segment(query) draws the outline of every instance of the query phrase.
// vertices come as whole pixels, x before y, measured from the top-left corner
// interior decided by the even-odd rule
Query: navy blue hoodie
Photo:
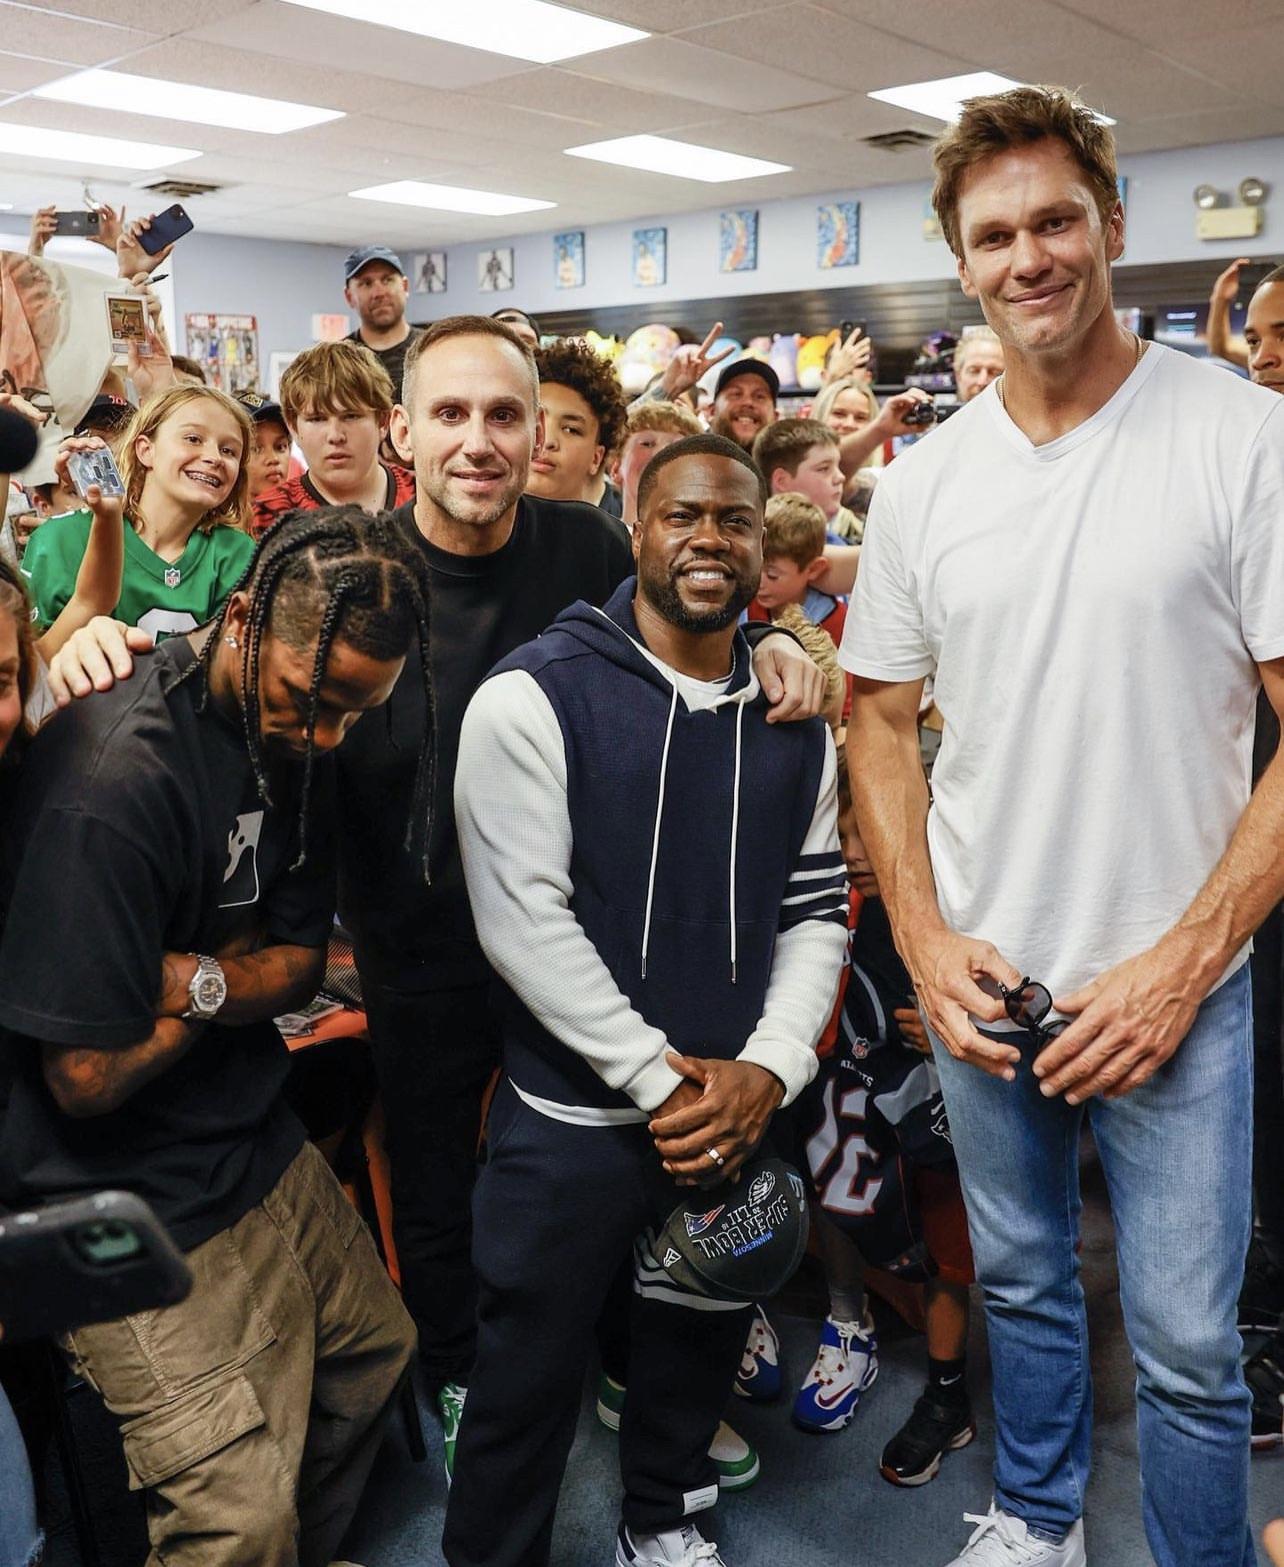
[[[557,719],[565,755],[567,805],[573,837],[570,908],[631,1007],[681,1053],[728,1059],[739,1055],[761,1018],[779,933],[805,921],[818,920],[846,930],[845,877],[835,835],[829,832],[824,853],[805,854],[830,743],[822,720],[770,726],[744,635],[737,630],[727,691],[707,710],[689,711],[670,677],[646,655],[632,611],[635,579],[627,580],[600,611],[581,600],[562,613],[546,633],[501,661],[490,677],[521,670],[535,680]],[[507,1070],[519,1088],[562,1105],[633,1109],[629,1096],[608,1086],[584,1059],[553,1036],[510,987],[501,981]],[[844,938],[836,934],[834,982]]]

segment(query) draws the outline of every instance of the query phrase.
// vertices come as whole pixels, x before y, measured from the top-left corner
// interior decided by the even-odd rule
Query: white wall
[[[760,203],[759,262],[756,271],[727,274],[718,271],[718,208],[586,229],[586,286],[571,291],[554,288],[553,231],[494,241],[514,246],[515,289],[504,294],[480,293],[476,286],[476,243],[448,248],[448,293],[412,296],[419,315],[427,317],[477,309],[487,314],[508,301],[534,312],[814,288],[844,288],[953,276],[954,262],[943,242],[923,239],[930,185],[925,182],[855,191],[836,187],[831,194]],[[1119,170],[1128,178],[1128,239],[1123,265],[1250,255],[1284,256],[1284,141],[1284,137],[1122,157]],[[1193,188],[1204,182],[1231,193],[1249,173],[1272,184],[1263,232],[1252,241],[1205,242],[1195,238]],[[822,201],[854,197],[861,202],[861,258],[859,266],[825,271],[816,266],[816,205]],[[658,225],[668,227],[668,283],[662,287],[635,289],[629,280],[632,229]]]
[[[813,288],[839,288],[951,276],[954,264],[944,244],[922,239],[928,185],[909,184],[760,203],[759,266],[753,273],[721,274],[717,266],[718,206],[699,212],[591,227],[586,230],[586,286],[573,291],[553,288],[553,232],[493,240],[514,246],[516,286],[510,293],[480,293],[476,286],[477,243],[448,247],[448,291],[442,295],[411,295],[411,315],[421,321],[455,313],[493,310],[509,302],[537,312],[639,302],[647,307],[640,319],[663,319],[663,301]],[[1284,257],[1284,137],[1124,157],[1120,169],[1129,178],[1126,265],[1249,255]],[[183,343],[182,317],[189,312],[247,313],[257,316],[265,377],[272,353],[297,351],[312,342],[311,317],[318,313],[343,313],[342,263],[347,247],[248,239],[202,233],[199,228],[179,244],[165,268],[172,273],[174,342]],[[1195,238],[1192,189],[1205,181],[1230,192],[1250,173],[1272,184],[1263,233],[1253,241],[1202,242]],[[816,267],[815,207],[822,200],[853,197],[861,201],[861,262],[857,267],[822,271]],[[630,283],[631,230],[657,224],[668,228],[668,283],[663,287],[635,290]],[[101,248],[85,245],[69,262],[111,265]],[[377,208],[371,211],[370,242],[379,241]],[[0,235],[0,245],[25,246],[25,237]],[[431,217],[426,217],[423,249],[431,248]]]

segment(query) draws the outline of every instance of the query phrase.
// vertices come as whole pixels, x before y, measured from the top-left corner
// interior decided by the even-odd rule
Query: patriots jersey
[[[936,1269],[924,1242],[912,1166],[951,1167],[953,1152],[939,1078],[933,1060],[903,1040],[893,1011],[911,1004],[911,980],[895,949],[884,907],[880,900],[865,900],[853,938],[847,986],[840,1015],[836,1046],[807,1092],[799,1121],[805,1161],[816,1199],[832,1221],[852,1237],[867,1262],[913,1282],[933,1277]]]

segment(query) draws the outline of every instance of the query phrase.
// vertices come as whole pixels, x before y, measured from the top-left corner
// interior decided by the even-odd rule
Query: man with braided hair
[[[428,636],[426,567],[389,520],[350,506],[294,514],[265,538],[215,626],[167,641],[114,690],[71,708],[36,737],[6,826],[5,886],[11,900],[0,960],[0,1201],[17,1206],[114,1187],[149,1200],[187,1255],[195,1286],[184,1304],[78,1331],[65,1347],[120,1420],[132,1485],[146,1489],[153,1563],[325,1567],[354,1510],[414,1344],[414,1328],[358,1217],[282,1097],[289,1057],[271,1019],[311,999],[321,978],[334,905],[332,752],[361,713],[381,705]],[[420,747],[407,832],[422,865],[432,758],[428,740]],[[79,934],[52,944],[50,931]]]

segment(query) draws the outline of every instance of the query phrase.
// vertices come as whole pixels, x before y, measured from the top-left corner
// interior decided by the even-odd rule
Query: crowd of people
[[[710,1512],[763,1468],[730,1408],[785,1392],[772,1300],[689,1283],[664,1235],[682,1198],[690,1241],[769,1188],[761,1156],[779,1156],[806,1195],[828,1306],[790,1412],[805,1433],[843,1432],[879,1371],[875,1292],[923,1328],[922,1393],[888,1425],[878,1475],[918,1488],[979,1434],[967,1350],[976,1290],[992,1364],[994,1479],[949,1567],[1083,1567],[1093,1407],[1078,1235],[1080,1135],[1090,1128],[1110,1193],[1125,1325],[1136,1363],[1142,1518],[1157,1567],[1250,1567],[1249,1453],[1284,1446],[1284,759],[1284,532],[1284,268],[1259,284],[1228,366],[1202,364],[1124,329],[1110,298],[1124,227],[1111,133],[1063,91],[1023,88],[971,101],[936,146],[935,212],[985,326],[963,335],[953,359],[958,408],[936,428],[927,391],[875,395],[861,331],[836,344],[811,405],[784,416],[773,366],[691,342],[631,401],[607,358],[514,309],[411,327],[401,258],[376,244],[348,256],[342,286],[359,328],[298,355],[271,396],[223,393],[172,351],[153,309],[146,353],[109,372],[41,483],[7,476],[0,606],[0,1204],[15,1209],[112,1188],[145,1197],[186,1256],[194,1281],[184,1303],[72,1329],[59,1349],[114,1414],[157,1564],[334,1564],[406,1380],[424,1386],[442,1422],[450,1567],[546,1564],[586,1374],[598,1368],[597,1416],[620,1435],[619,1567],[720,1567]],[[290,1059],[274,1020],[316,996],[337,920],[352,942],[383,1114],[400,1285],[289,1102]],[[0,1390],[0,1567],[38,1562],[42,1544],[22,1437]],[[99,231],[150,306],[143,228],[105,209]],[[4,411],[42,427],[49,414],[14,390]],[[732,1272],[773,1236],[736,1230]],[[1233,298],[1240,262],[1217,280],[1213,301]]]

